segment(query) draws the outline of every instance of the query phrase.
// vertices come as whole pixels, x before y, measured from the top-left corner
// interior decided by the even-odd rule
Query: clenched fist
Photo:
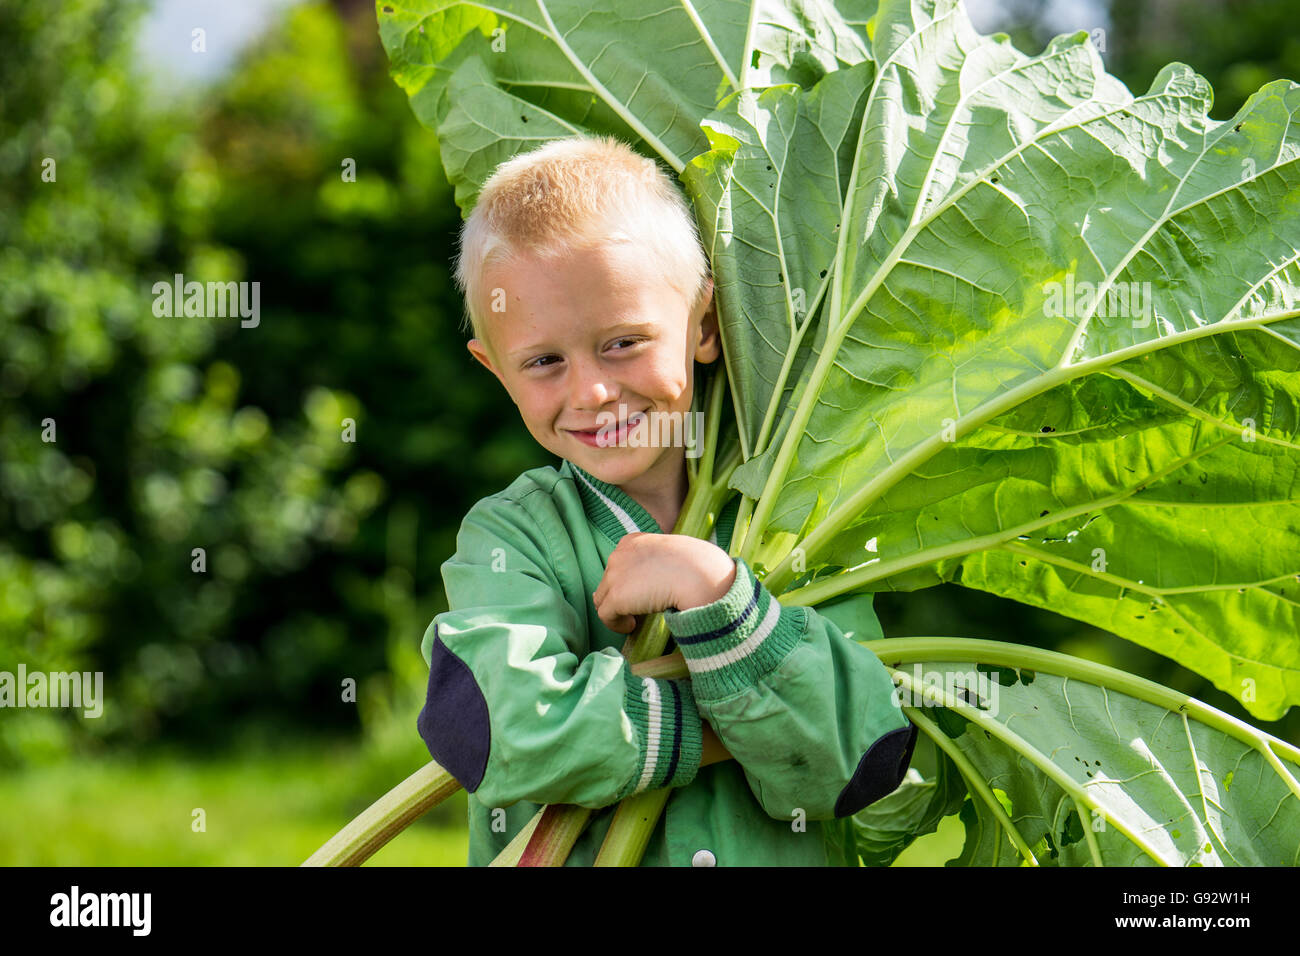
[[[620,633],[631,633],[637,625],[639,616],[671,608],[681,610],[710,603],[725,595],[735,581],[736,563],[724,550],[710,542],[687,535],[634,532],[623,536],[608,559],[603,577],[593,596],[594,605],[600,618],[610,629]]]

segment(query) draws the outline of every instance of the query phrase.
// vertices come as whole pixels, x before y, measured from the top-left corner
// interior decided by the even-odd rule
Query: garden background
[[[466,510],[528,468],[557,462],[532,441],[502,388],[466,352],[450,265],[459,218],[436,147],[389,76],[370,2],[64,0],[45,6],[0,0],[0,671],[103,671],[105,706],[97,720],[66,710],[0,709],[0,865],[296,865],[378,796],[429,759],[415,728],[427,672],[418,647],[426,625],[445,606],[439,571]],[[1110,71],[1141,92],[1164,63],[1181,59],[1215,87],[1214,119],[1227,118],[1266,81],[1300,77],[1300,33],[1277,0],[984,0],[968,4],[977,29],[1009,32],[1020,50],[1036,54],[1054,34],[1089,30]],[[1136,672],[1300,745],[1300,712],[1268,724],[1173,662],[1083,623],[951,585],[910,593],[880,593],[875,602],[886,636],[957,635],[1038,645]],[[188,280],[259,282],[260,319],[156,317],[151,287],[179,272]],[[467,845],[463,791],[433,811],[371,859],[371,864],[463,864]],[[938,864],[960,852],[963,827],[953,818],[905,852],[899,863]],[[206,568],[193,571],[193,548],[204,548]]]

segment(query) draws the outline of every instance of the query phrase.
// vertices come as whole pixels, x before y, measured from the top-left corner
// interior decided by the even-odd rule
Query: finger
[[[633,616],[622,610],[616,610],[612,605],[606,607],[600,615],[602,621],[609,629],[619,633],[629,633],[635,626],[635,620]]]

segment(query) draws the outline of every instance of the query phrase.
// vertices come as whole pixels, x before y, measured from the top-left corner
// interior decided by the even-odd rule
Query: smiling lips
[[[644,413],[636,413],[618,425],[616,430],[606,432],[603,443],[600,439],[602,429],[600,426],[587,430],[569,430],[578,440],[591,447],[610,447],[617,446],[626,436],[629,426],[638,424],[644,417]]]

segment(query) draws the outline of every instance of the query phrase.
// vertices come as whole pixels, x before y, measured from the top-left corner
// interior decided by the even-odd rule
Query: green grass
[[[0,776],[0,866],[297,866],[359,812],[404,777],[401,771],[378,765],[355,749],[300,748],[245,757],[202,760],[191,756],[134,760],[124,757],[30,769]],[[415,823],[375,855],[366,865],[465,865],[468,847],[463,791]],[[204,810],[205,830],[194,830],[195,808]]]
[[[383,759],[354,748],[303,745],[230,757],[204,759],[191,755],[120,756],[27,769],[0,775],[0,866],[297,866],[367,806],[419,766],[408,753]],[[377,853],[366,865],[395,866],[463,866],[467,860],[466,797],[463,790],[424,816]],[[960,852],[964,838],[963,824],[954,816],[943,819],[936,833],[918,839],[896,860],[896,866],[941,866]],[[203,809],[204,830],[194,830],[195,809]]]

